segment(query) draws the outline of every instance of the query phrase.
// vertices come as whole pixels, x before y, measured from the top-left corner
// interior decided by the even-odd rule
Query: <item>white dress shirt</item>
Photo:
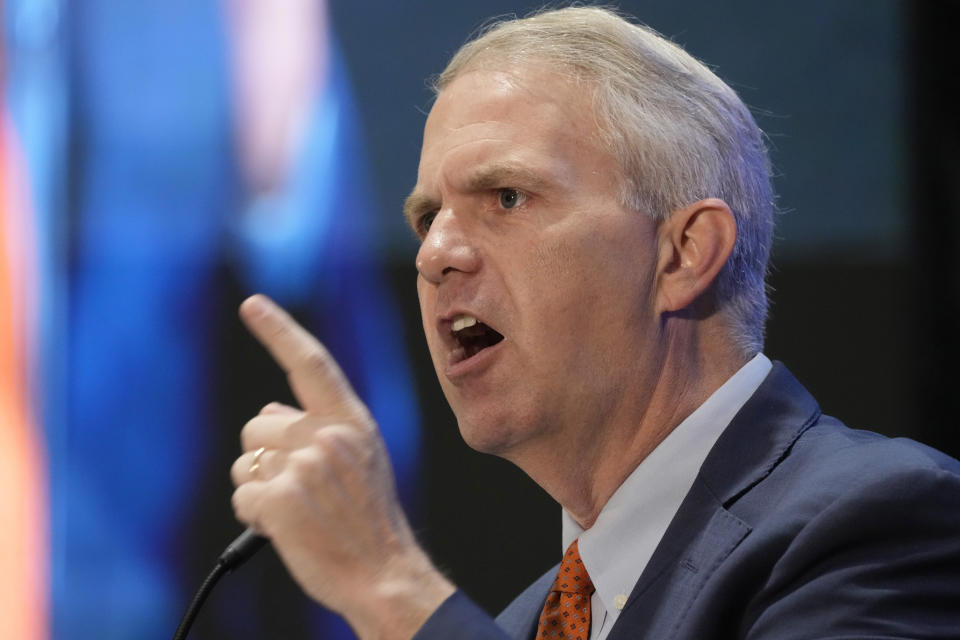
[[[726,427],[768,374],[773,365],[765,355],[758,354],[740,369],[664,439],[625,480],[604,506],[593,526],[585,532],[564,509],[562,513],[563,552],[578,537],[581,558],[596,588],[591,600],[591,625],[590,640],[605,640],[632,590],[693,483],[706,457]]]

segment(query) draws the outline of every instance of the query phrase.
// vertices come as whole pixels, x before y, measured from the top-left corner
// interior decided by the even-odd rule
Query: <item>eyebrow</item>
[[[526,166],[510,163],[498,163],[481,167],[470,174],[466,182],[468,190],[475,191],[490,189],[500,187],[515,187],[535,191],[539,191],[548,185],[549,181],[542,177],[541,173],[532,170]]]
[[[421,216],[435,210],[439,207],[439,203],[434,199],[415,189],[406,199],[403,206],[403,214],[408,225],[416,232],[418,233],[417,222]]]
[[[497,188],[516,187],[524,190],[541,191],[552,183],[543,177],[541,173],[532,170],[525,166],[506,162],[499,162],[491,165],[482,166],[469,174],[465,182],[465,187],[468,192],[482,191]],[[406,199],[403,208],[403,214],[408,224],[416,231],[416,221],[423,215],[439,208],[440,203],[415,188]]]

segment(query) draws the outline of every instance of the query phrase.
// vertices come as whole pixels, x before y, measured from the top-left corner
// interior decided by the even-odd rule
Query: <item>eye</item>
[[[437,214],[436,210],[420,216],[418,223],[418,231],[421,236],[425,236],[429,231],[433,221]]]
[[[504,188],[499,190],[499,203],[502,208],[507,209],[512,209],[518,206],[524,202],[526,198],[525,194],[516,189],[510,188]]]

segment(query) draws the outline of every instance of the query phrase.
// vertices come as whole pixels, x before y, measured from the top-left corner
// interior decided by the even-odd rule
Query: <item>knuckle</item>
[[[325,456],[324,453],[313,448],[300,448],[290,453],[286,467],[294,478],[300,479],[309,478],[318,473],[323,464]]]
[[[273,341],[286,341],[291,334],[289,326],[285,322],[275,321],[270,323],[266,330],[267,333]]]
[[[312,443],[314,447],[328,456],[336,453],[344,448],[348,445],[348,435],[343,427],[339,425],[330,425],[318,430],[312,435]]]
[[[278,410],[279,403],[275,402],[270,402],[263,406],[260,410],[258,414],[260,416],[274,413]]]
[[[278,440],[281,442],[287,443],[291,441],[295,430],[296,423],[292,421],[282,423],[278,428]]]
[[[314,435],[314,447],[318,450],[323,452],[325,464],[342,472],[359,467],[367,466],[375,448],[367,439],[364,433],[352,425],[333,425],[320,431]]]
[[[265,486],[263,500],[263,511],[264,519],[270,519],[271,514],[277,513],[281,514],[288,510],[297,500],[301,484],[294,474],[285,473],[278,476]]]
[[[318,346],[317,348],[311,349],[302,355],[301,362],[302,368],[307,372],[317,375],[326,375],[331,369],[330,359],[324,350]]]
[[[255,416],[245,423],[240,432],[241,445],[243,450],[247,451],[253,448],[253,443],[255,435],[257,434],[260,416]]]
[[[300,409],[283,403],[281,402],[273,401],[264,406],[259,413],[260,416],[294,415],[299,415],[303,413]]]
[[[230,469],[230,475],[234,486],[239,486],[242,482],[243,471],[244,469],[243,458],[242,456],[235,460]]]
[[[251,518],[248,512],[248,503],[244,498],[244,494],[239,487],[233,493],[231,497],[231,503],[235,516],[240,520],[244,522],[249,522]]]
[[[312,440],[314,445],[322,449],[331,446],[339,436],[334,433],[335,427],[331,425],[315,431],[312,435]]]
[[[282,441],[289,444],[292,444],[296,442],[297,437],[302,429],[309,428],[309,424],[303,417],[295,417],[297,418],[285,420],[280,427],[280,432]]]

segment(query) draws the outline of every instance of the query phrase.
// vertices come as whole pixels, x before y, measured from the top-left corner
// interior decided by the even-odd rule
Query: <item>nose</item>
[[[436,214],[416,256],[416,267],[421,276],[427,281],[433,284],[440,284],[447,275],[454,272],[469,273],[476,271],[479,264],[478,253],[467,232],[462,221],[452,209],[443,209]]]

